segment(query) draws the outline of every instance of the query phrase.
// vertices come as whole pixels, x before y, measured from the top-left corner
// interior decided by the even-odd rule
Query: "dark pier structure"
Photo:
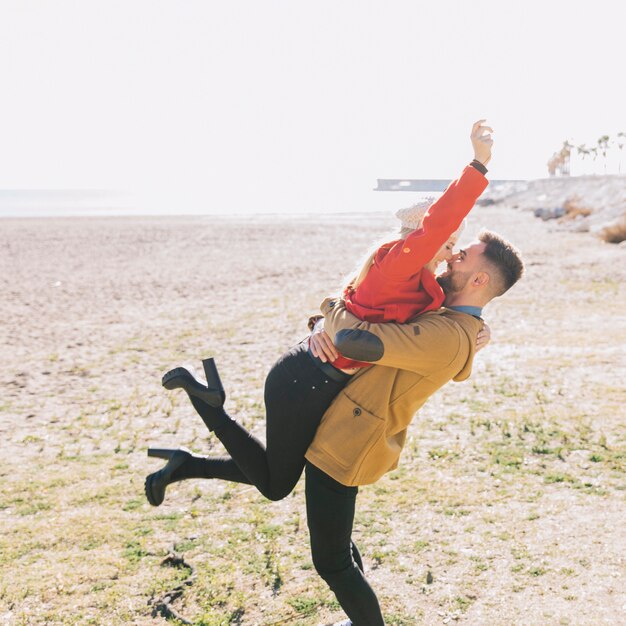
[[[443,192],[447,187],[452,179],[377,179],[377,186],[373,191],[399,191],[422,192]],[[489,180],[490,187],[498,186],[507,183],[511,183],[524,182],[521,180]]]

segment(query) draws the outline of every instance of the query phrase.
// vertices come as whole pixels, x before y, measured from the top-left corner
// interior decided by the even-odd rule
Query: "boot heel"
[[[159,506],[164,500],[166,487],[172,482],[172,476],[177,469],[187,461],[192,459],[192,453],[186,448],[170,449],[148,448],[148,456],[162,458],[168,461],[166,465],[158,471],[147,476],[144,485],[144,490],[149,503],[154,506]]]
[[[168,460],[172,457],[177,450],[175,449],[167,449],[149,448],[147,453],[149,457],[154,457],[163,459]]]
[[[225,400],[225,391],[220,378],[215,362],[213,358],[202,359],[203,367],[207,381],[207,387],[218,393],[221,398],[223,404]]]

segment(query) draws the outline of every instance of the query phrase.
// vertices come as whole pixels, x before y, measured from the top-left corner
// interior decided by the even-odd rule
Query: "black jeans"
[[[214,478],[255,485],[264,496],[272,500],[280,500],[290,493],[301,476],[305,461],[304,456],[312,441],[324,413],[351,377],[337,370],[326,373],[320,368],[317,361],[308,353],[306,344],[302,343],[283,354],[270,371],[265,382],[266,427],[266,446],[220,409],[216,409],[192,397],[194,406],[207,425],[217,436],[226,448],[230,456],[195,460],[193,469],[181,468],[181,473],[174,480],[189,478]]]
[[[306,462],[306,498],[307,516],[313,562],[317,572],[327,583],[354,626],[385,626],[376,595],[365,578],[359,552],[351,538],[358,487],[349,487],[341,484],[312,464]]]

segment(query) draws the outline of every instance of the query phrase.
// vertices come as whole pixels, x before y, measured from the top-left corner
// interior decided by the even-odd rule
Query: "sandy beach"
[[[306,335],[306,320],[370,246],[394,226],[392,214],[294,217],[164,217],[9,219],[0,220],[1,341],[0,402],[0,625],[139,624],[167,623],[152,611],[166,592],[191,579],[172,606],[191,623],[206,625],[321,624],[344,618],[333,597],[311,566],[302,481],[291,496],[277,504],[265,501],[253,488],[204,480],[171,486],[161,508],[149,507],[143,493],[144,476],[160,467],[160,461],[146,458],[147,446],[188,446],[197,453],[224,454],[180,392],[165,392],[159,378],[169,367],[215,355],[228,394],[227,410],[263,437],[263,380],[276,357]],[[388,624],[616,624],[625,620],[626,470],[625,388],[626,372],[626,269],[623,246],[607,244],[589,234],[566,231],[503,203],[474,209],[463,242],[483,226],[498,231],[522,250],[527,266],[526,279],[484,311],[493,332],[493,343],[477,357],[471,380],[441,389],[415,418],[399,469],[360,491],[355,532],[372,585],[379,595]],[[194,568],[167,567],[172,550]]]

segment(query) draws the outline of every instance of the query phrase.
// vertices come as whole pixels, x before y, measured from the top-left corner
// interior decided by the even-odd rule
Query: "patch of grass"
[[[391,626],[415,626],[421,622],[417,622],[418,617],[410,617],[396,613],[384,613],[384,617],[385,623]]]
[[[200,543],[200,538],[190,538],[179,541],[174,544],[174,550],[179,553],[183,553],[191,550],[197,547]]]
[[[41,437],[34,435],[28,435],[22,439],[22,443],[24,444],[33,443],[39,443],[43,441]]]
[[[485,571],[489,568],[488,564],[484,562],[484,561],[481,557],[477,556],[470,556],[470,560],[474,562],[474,570],[476,573],[480,572]]]
[[[434,460],[445,459],[451,460],[459,458],[460,455],[458,451],[454,451],[446,448],[434,448],[428,451],[428,457]]]
[[[149,554],[144,548],[140,542],[136,540],[132,540],[127,542],[124,548],[123,553],[124,558],[125,558],[132,563],[136,563]]]
[[[549,473],[544,476],[544,481],[546,484],[565,483],[573,484],[577,482],[577,479],[567,474],[563,473]]]
[[[43,500],[31,500],[22,503],[16,507],[16,514],[23,516],[36,515],[42,512],[52,509],[52,505],[50,502]]]
[[[522,466],[524,459],[523,451],[518,448],[506,446],[499,444],[493,444],[491,447],[491,458],[492,462],[506,469],[518,469]]]
[[[277,538],[283,534],[283,529],[281,526],[274,524],[264,523],[256,528],[257,537],[261,540],[273,540]]]
[[[122,507],[122,511],[128,512],[136,510],[142,508],[144,504],[144,499],[131,499],[125,503]]]
[[[104,542],[101,538],[90,538],[80,546],[83,551],[89,551],[97,548],[101,546]]]
[[[462,517],[470,515],[470,511],[466,509],[460,508],[462,505],[458,504],[456,505],[452,505],[445,508],[442,511],[444,515],[455,517]]]
[[[324,601],[317,597],[297,595],[287,601],[290,606],[302,616],[312,615],[317,612],[318,609],[324,605]]]

